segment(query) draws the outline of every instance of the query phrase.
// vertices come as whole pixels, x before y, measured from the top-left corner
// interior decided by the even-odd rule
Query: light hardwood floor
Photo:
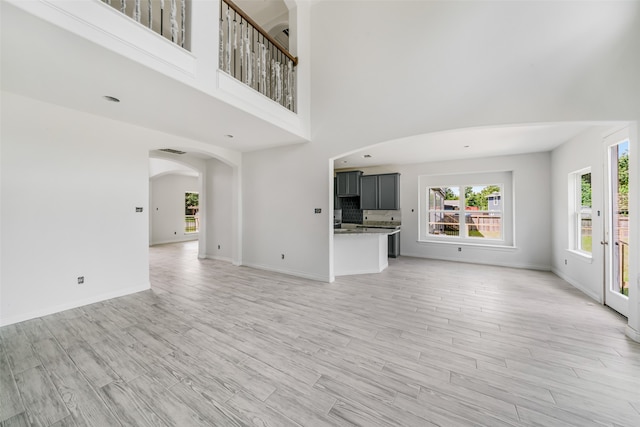
[[[196,258],[195,242],[151,248],[152,290],[0,328],[0,421],[3,426],[38,425],[148,426],[333,425],[465,426],[470,425],[503,426],[640,426],[640,345],[624,337],[625,318],[594,302],[551,273],[444,262],[402,257],[390,261],[390,267],[382,274],[345,277],[328,284]]]

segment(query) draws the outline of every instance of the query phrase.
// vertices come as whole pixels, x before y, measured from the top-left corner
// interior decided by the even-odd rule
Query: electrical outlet
[[[458,247],[458,252],[462,252],[462,248],[460,247]]]
[[[321,212],[321,208],[315,208],[314,211],[315,214],[320,214]]]
[[[285,255],[283,254],[281,254],[281,259],[284,260],[285,259]]]
[[[221,245],[218,245],[218,250],[222,249],[221,248]]]
[[[567,265],[568,263],[567,264],[567,259],[564,259],[564,264]]]
[[[84,280],[85,280],[84,276],[79,276],[77,279],[77,283],[80,284],[84,284]]]

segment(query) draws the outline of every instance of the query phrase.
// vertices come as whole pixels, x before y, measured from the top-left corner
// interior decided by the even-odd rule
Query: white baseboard
[[[51,307],[44,308],[21,314],[8,317],[4,317],[0,318],[0,326],[5,326],[53,314],[67,310],[119,297],[151,289],[150,282],[148,282],[141,286],[136,286],[96,295],[86,299],[70,302]]]
[[[179,238],[171,240],[166,240],[154,242],[151,242],[149,246],[161,245],[163,244],[178,243],[190,241],[198,240],[198,236],[197,235],[193,237],[190,236],[188,237]]]
[[[414,254],[402,252],[401,256],[436,260],[456,262],[471,264],[486,265],[513,268],[534,270],[545,271],[551,271],[551,266],[547,265],[528,264],[493,262],[482,262],[470,260],[451,257],[437,257],[431,256],[427,257],[423,255],[419,254]]]
[[[268,266],[258,264],[248,263],[242,263],[241,265],[257,269],[274,272],[312,280],[316,281],[325,282],[330,282],[330,276],[321,276],[315,275],[293,270],[278,269]]]
[[[233,263],[233,260],[229,257],[218,256],[209,254],[205,254],[205,257],[203,258],[221,261],[231,263]]]
[[[560,271],[555,268],[551,270],[554,274],[570,284],[588,296],[596,301],[601,304],[603,303],[602,296],[595,294],[592,290],[585,288],[582,284],[567,276]]]
[[[627,325],[625,329],[626,336],[633,340],[640,343],[640,332],[635,330],[631,326]]]

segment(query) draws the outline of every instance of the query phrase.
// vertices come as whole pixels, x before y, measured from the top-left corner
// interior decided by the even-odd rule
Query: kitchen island
[[[334,276],[374,273],[381,272],[388,267],[388,236],[392,234],[399,233],[401,229],[367,228],[351,228],[334,230]]]

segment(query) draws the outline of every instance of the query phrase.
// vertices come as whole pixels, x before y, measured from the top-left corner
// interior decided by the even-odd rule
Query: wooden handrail
[[[250,17],[238,6],[230,0],[221,0],[225,3],[238,14],[246,21],[254,27],[257,31],[277,48],[288,58],[293,62],[294,66],[297,66],[298,62],[298,58],[293,56],[292,54],[272,37],[256,22]]]

